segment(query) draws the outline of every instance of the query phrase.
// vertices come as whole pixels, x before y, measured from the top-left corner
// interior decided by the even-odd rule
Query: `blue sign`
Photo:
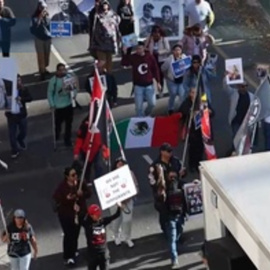
[[[52,21],[50,24],[50,30],[52,37],[71,37],[72,35],[72,23],[70,22],[60,22]]]
[[[191,57],[189,56],[182,59],[176,61],[172,63],[173,73],[174,71],[174,77],[177,78],[182,77],[185,73],[187,69],[191,66]]]

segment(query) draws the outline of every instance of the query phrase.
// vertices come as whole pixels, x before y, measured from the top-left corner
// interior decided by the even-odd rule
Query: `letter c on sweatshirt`
[[[148,64],[144,63],[142,65],[141,63],[138,67],[138,72],[142,75],[146,74],[148,71]]]

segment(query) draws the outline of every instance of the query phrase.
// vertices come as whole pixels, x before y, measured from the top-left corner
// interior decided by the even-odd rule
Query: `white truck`
[[[253,269],[266,270],[270,270],[270,152],[262,153],[221,159],[202,162],[200,169],[202,183],[204,210],[205,233],[206,247],[206,251],[210,269],[219,270],[225,270],[240,269],[239,267],[246,270]],[[234,265],[233,261],[241,257],[240,263]]]

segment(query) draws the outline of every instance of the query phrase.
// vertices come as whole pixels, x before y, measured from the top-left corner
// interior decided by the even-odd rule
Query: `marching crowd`
[[[134,13],[130,0],[120,0],[116,13],[107,0],[95,0],[95,5],[89,13],[88,21],[89,25],[88,30],[89,38],[88,51],[96,60],[99,73],[105,75],[107,83],[107,98],[111,107],[117,106],[117,83],[113,73],[113,56],[116,52],[122,55],[121,63],[124,69],[131,67],[135,109],[135,116],[140,117],[151,116],[156,103],[156,94],[162,95],[166,84],[169,95],[167,110],[168,117],[175,113],[182,113],[182,126],[187,126],[190,118],[200,111],[199,105],[195,102],[198,90],[198,79],[203,81],[203,90],[207,95],[210,117],[215,116],[209,83],[216,75],[215,64],[210,62],[214,57],[208,54],[207,48],[216,42],[214,38],[209,32],[215,18],[212,6],[206,0],[192,0],[185,7],[188,24],[183,34],[183,38],[171,46],[166,34],[174,26],[174,22],[167,22],[165,30],[159,25],[152,26],[144,41],[140,41],[134,48],[121,46],[120,37],[134,33]],[[113,214],[103,218],[100,206],[93,204],[87,207],[87,201],[93,194],[90,179],[99,177],[105,173],[100,163],[100,159],[108,160],[111,154],[103,148],[98,133],[94,138],[90,156],[88,158],[85,179],[81,186],[80,177],[82,172],[79,160],[85,161],[90,139],[89,124],[89,114],[83,120],[78,130],[73,150],[74,163],[64,171],[64,178],[53,194],[54,208],[64,234],[63,241],[63,259],[68,266],[75,266],[78,254],[78,239],[81,227],[84,226],[88,250],[88,270],[94,270],[98,268],[102,270],[109,269],[109,255],[106,236],[106,226],[112,223],[115,246],[119,246],[123,240],[131,249],[134,245],[132,238],[132,216],[134,200],[132,198],[120,203],[112,210]],[[179,269],[177,246],[182,233],[187,213],[183,189],[183,177],[188,173],[180,159],[174,156],[172,146],[165,141],[160,148],[159,156],[150,167],[148,176],[153,192],[155,208],[158,212],[160,226],[168,242],[173,269]],[[19,209],[14,212],[14,217],[2,235],[2,240],[8,243],[8,254],[10,258],[12,270],[28,270],[31,259],[31,245],[36,258],[38,250],[34,232],[23,210]],[[66,147],[72,147],[72,127],[74,107],[70,93],[64,89],[63,78],[67,76],[68,72],[64,64],[59,63],[56,68],[56,73],[48,82],[48,102],[54,116],[54,138],[57,143],[60,139],[63,122],[65,124],[64,135],[64,143]],[[30,31],[34,38],[40,79],[45,81],[49,74],[50,47],[52,39],[46,1],[40,0],[32,16]],[[12,158],[17,158],[21,150],[26,150],[27,118],[26,102],[31,102],[32,98],[27,88],[23,85],[21,75],[17,76],[17,100],[20,107],[20,113],[6,112]],[[254,95],[249,92],[245,82],[234,87],[223,86],[230,99],[229,121],[234,136],[242,123]],[[198,172],[199,162],[203,160],[204,148],[201,129],[192,121],[189,138],[188,170]],[[0,0],[0,9],[1,45],[4,58],[9,56],[11,27],[17,22],[12,10],[4,5],[4,1]],[[172,68],[172,63],[188,57],[192,60],[189,67],[177,77]],[[152,8],[151,3],[145,3],[143,22],[149,21]],[[128,162],[122,157],[115,161],[113,169],[119,168]],[[87,77],[85,87],[91,97],[93,90]],[[139,186],[134,173],[132,172],[133,181],[139,191]],[[89,177],[93,168],[95,173],[94,177]],[[6,87],[0,79],[0,87]],[[75,97],[79,89],[73,89]],[[164,8],[163,14],[171,10]],[[125,208],[129,209],[129,213],[124,212]],[[178,96],[178,103],[174,102]],[[146,101],[147,107],[143,108]]]

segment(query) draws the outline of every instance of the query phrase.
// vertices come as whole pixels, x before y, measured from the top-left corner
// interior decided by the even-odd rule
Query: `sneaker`
[[[134,244],[132,240],[126,240],[125,242],[128,246],[129,248],[133,248],[134,246]]]
[[[179,269],[180,267],[178,260],[175,260],[172,265],[172,268],[170,269]]]
[[[21,150],[26,150],[27,148],[26,144],[22,141],[18,141],[18,144]]]
[[[114,242],[116,246],[120,246],[121,245],[121,241],[120,237],[116,237],[114,240]]]
[[[66,264],[69,266],[74,266],[75,264],[75,260],[73,258],[69,258],[68,260],[67,258]]]
[[[19,153],[20,152],[15,152],[17,153],[12,153],[11,156],[12,159],[14,159],[18,157]]]

